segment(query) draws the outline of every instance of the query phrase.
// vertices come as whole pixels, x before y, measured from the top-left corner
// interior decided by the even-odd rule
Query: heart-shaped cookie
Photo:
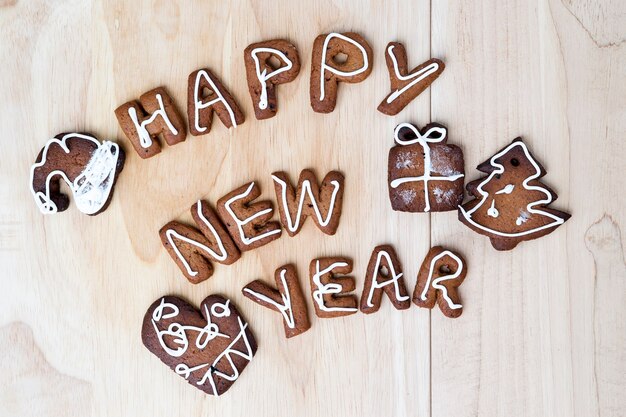
[[[160,298],[151,305],[144,318],[142,330],[142,340],[147,349],[178,374],[186,379],[191,385],[211,395],[221,395],[229,389],[255,354],[257,345],[248,324],[230,301],[219,295],[209,295],[201,304],[200,313],[191,305],[177,297],[167,296]]]

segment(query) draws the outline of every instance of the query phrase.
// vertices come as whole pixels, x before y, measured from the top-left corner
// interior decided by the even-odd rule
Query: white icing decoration
[[[320,261],[316,260],[316,272],[312,279],[317,288],[313,293],[313,298],[320,310],[329,312],[338,311],[342,311],[353,312],[357,311],[357,308],[347,307],[329,307],[325,305],[323,296],[326,294],[331,294],[336,295],[342,293],[343,288],[340,284],[334,283],[322,284],[320,277],[338,267],[344,267],[348,265],[346,262],[337,262],[333,263],[322,271],[320,271]]]
[[[375,307],[372,303],[372,299],[375,288],[376,289],[382,288],[390,284],[393,284],[397,301],[404,301],[409,299],[409,295],[403,296],[400,293],[400,289],[397,281],[403,276],[403,273],[396,273],[394,265],[388,252],[384,251],[378,251],[377,257],[372,278],[372,282],[366,303],[368,307]],[[382,284],[377,281],[378,272],[380,268],[380,263],[383,256],[386,260],[388,265],[389,273],[391,275],[391,279],[384,281]]]
[[[256,241],[260,240],[271,235],[281,233],[281,229],[275,229],[251,238],[246,237],[242,226],[248,223],[258,217],[268,213],[272,212],[272,207],[258,212],[244,220],[239,219],[233,211],[230,206],[235,200],[242,199],[249,195],[255,184],[253,181],[246,190],[241,194],[239,194],[234,196],[227,201],[224,206],[227,211],[234,220],[239,232],[240,238],[243,244],[249,245]]]
[[[410,168],[414,166],[414,156],[412,152],[398,152],[398,154],[396,158],[396,163],[395,165],[396,169],[403,169]]]
[[[191,374],[192,373],[200,369],[207,367],[209,364],[207,363],[201,364],[197,366],[191,368],[187,365],[183,363],[181,363],[176,365],[175,369],[175,373],[182,376],[186,379],[188,379]]]
[[[507,184],[504,188],[496,192],[495,194],[511,194],[515,188],[513,184]]]
[[[457,255],[450,251],[446,250],[437,255],[431,260],[428,277],[424,288],[420,297],[423,302],[427,299],[427,293],[432,280],[432,288],[439,290],[442,292],[444,298],[451,309],[457,309],[462,308],[462,304],[455,304],[449,297],[446,286],[439,284],[444,281],[454,279],[461,275],[464,267],[462,260]],[[457,264],[457,269],[454,274],[442,276],[433,280],[432,279],[436,262],[447,255],[454,259]]]
[[[394,71],[396,78],[402,81],[406,81],[414,78],[415,79],[402,88],[391,93],[386,100],[387,103],[391,103],[406,91],[439,69],[439,64],[435,62],[432,63],[420,70],[414,73],[404,76],[399,73],[398,63],[395,55],[392,51],[395,45],[390,45],[387,52],[393,63]]]
[[[233,127],[236,128],[237,124],[233,110],[226,100],[223,95],[214,82],[205,70],[199,70],[196,76],[194,91],[194,115],[195,129],[199,132],[203,132],[207,130],[207,126],[199,126],[199,110],[207,108],[219,102],[222,102],[229,114],[231,122]],[[205,103],[204,104],[199,96],[199,86],[201,77],[203,77],[209,82],[211,89],[217,97],[216,98]]]
[[[227,300],[225,304],[219,303],[214,303],[211,307],[211,314],[212,316],[220,318],[225,317],[229,317],[231,312],[229,306],[230,300]],[[221,310],[219,313],[216,308],[220,308]],[[206,312],[206,308],[205,306],[205,310]]]
[[[169,303],[165,303],[164,297],[162,298],[159,306],[153,311],[152,318],[153,321],[159,321],[162,319],[167,319],[175,317],[179,314],[179,308],[174,304]],[[172,309],[170,313],[165,313],[166,308]]]
[[[369,65],[368,61],[367,52],[363,46],[353,39],[338,33],[330,33],[325,38],[322,51],[320,77],[320,96],[319,101],[323,101],[325,97],[324,81],[325,79],[325,71],[327,70],[337,75],[344,76],[344,77],[357,75],[367,70]],[[362,67],[356,70],[349,72],[340,71],[326,64],[326,56],[329,42],[334,37],[339,38],[356,46],[361,51],[364,62]]]
[[[309,180],[303,180],[298,207],[295,220],[291,220],[291,215],[287,201],[287,197],[286,193],[287,189],[287,183],[275,175],[272,175],[273,180],[281,185],[282,193],[282,203],[287,221],[287,229],[292,232],[295,232],[298,228],[300,224],[302,211],[304,205],[304,201],[307,193],[316,214],[319,224],[324,227],[328,225],[332,217],[335,202],[340,186],[339,182],[335,180],[330,181],[334,188],[331,196],[331,200],[325,220],[323,217],[319,209],[318,203],[315,198],[311,189],[311,185]]]
[[[431,151],[431,171],[436,172],[446,177],[455,175],[459,175],[462,173],[453,169],[450,165],[451,161],[457,162],[456,155],[449,155],[453,153],[452,149],[446,146],[447,147],[438,147]]]
[[[430,211],[430,202],[428,188],[428,181],[454,181],[465,176],[459,173],[448,176],[432,176],[431,152],[428,143],[438,143],[444,140],[447,134],[447,129],[435,126],[431,128],[422,136],[418,130],[412,125],[408,123],[402,123],[396,127],[394,133],[395,141],[400,145],[411,145],[417,143],[421,145],[424,151],[424,175],[417,177],[404,177],[393,180],[390,184],[391,188],[396,188],[402,184],[409,182],[424,181],[425,212]],[[398,135],[401,128],[408,128],[416,134],[416,139],[406,140],[400,139]],[[431,133],[439,133],[439,137],[431,137]]]
[[[407,189],[409,190],[400,190],[399,194],[402,200],[406,205],[411,204],[414,200],[416,198],[417,194],[415,190]]]
[[[186,332],[198,332],[196,339],[196,347],[200,349],[204,349],[209,341],[217,337],[223,337],[228,338],[228,336],[219,332],[219,327],[211,322],[211,316],[205,308],[205,313],[207,317],[207,325],[202,328],[194,326],[185,326],[175,322],[170,324],[166,330],[159,330],[156,323],[163,319],[173,318],[179,315],[179,310],[177,306],[170,303],[166,303],[163,297],[159,306],[154,309],[152,316],[152,323],[158,338],[160,345],[167,354],[173,357],[180,357],[186,352],[189,345],[189,339]],[[175,350],[171,348],[164,342],[164,336],[172,337],[171,343],[179,345]],[[172,311],[168,314],[163,313],[167,307]]]
[[[520,226],[521,225],[526,222],[527,222],[530,217],[530,215],[529,213],[525,211],[521,211],[520,214],[520,215],[516,220],[516,225]]]
[[[283,268],[280,272],[280,277],[283,289],[281,292],[282,304],[276,302],[272,299],[260,293],[254,291],[246,287],[242,290],[263,301],[276,307],[283,317],[288,327],[292,329],[295,328],[295,321],[292,308],[290,294],[290,290],[287,284],[285,275],[287,270]]]
[[[450,189],[444,192],[441,188],[437,187],[436,186],[433,190],[433,193],[437,202],[440,203],[446,202],[447,203],[451,202],[454,197],[456,196],[455,191],[456,190]]]
[[[259,48],[256,48],[251,51],[251,55],[255,63],[256,74],[261,86],[261,93],[258,106],[262,110],[266,109],[268,105],[267,96],[267,80],[283,72],[290,70],[293,66],[293,64],[282,51],[272,48],[263,47]],[[280,57],[286,65],[268,73],[267,72],[267,68],[263,69],[263,72],[260,72],[260,63],[256,54],[260,52],[266,52]]]
[[[219,254],[214,251],[210,248],[192,239],[186,237],[178,233],[173,229],[168,229],[165,234],[172,248],[185,267],[186,271],[189,276],[196,276],[198,272],[192,270],[189,264],[178,248],[173,239],[175,238],[181,240],[199,248],[200,249],[206,252],[215,259],[219,261],[223,261],[229,256],[217,231],[203,214],[202,211],[202,201],[198,199],[197,206],[197,213],[202,222],[209,228],[216,241],[220,251]]]
[[[492,200],[492,203],[490,207],[487,211],[487,215],[491,217],[496,218],[499,216],[499,211],[496,209],[495,204],[495,200],[496,199]]]
[[[229,299],[225,304],[219,303],[212,305],[210,314],[205,304],[205,313],[207,321],[207,326],[200,328],[193,326],[183,326],[177,323],[172,323],[167,330],[159,331],[155,323],[161,319],[176,317],[180,311],[174,304],[166,303],[163,298],[160,304],[153,313],[152,322],[162,348],[172,357],[181,357],[187,350],[189,343],[186,332],[196,330],[199,334],[196,339],[196,345],[197,349],[203,349],[207,346],[208,342],[216,337],[230,337],[219,332],[218,326],[210,322],[211,315],[218,317],[230,316]],[[188,379],[193,372],[205,368],[209,368],[196,385],[202,385],[209,381],[214,395],[219,395],[214,380],[216,375],[230,381],[237,380],[239,372],[233,361],[231,355],[236,355],[250,361],[253,355],[251,347],[245,331],[248,325],[242,322],[241,317],[237,317],[239,326],[239,332],[225,350],[214,360],[212,364],[206,363],[191,367],[183,363],[175,365],[175,373]],[[217,364],[225,356],[234,372],[231,376],[215,369]],[[171,349],[163,342],[163,334],[174,337],[173,342],[181,346],[176,349]],[[245,352],[234,349],[233,346],[243,338],[245,345]],[[163,314],[164,308],[169,308],[173,311],[168,314]],[[216,312],[216,307],[222,308],[221,312]]]
[[[215,383],[214,376],[217,375],[229,381],[235,381],[239,376],[239,372],[233,361],[231,355],[239,356],[249,361],[251,360],[253,355],[251,346],[245,332],[248,324],[243,324],[241,317],[238,317],[238,321],[240,328],[240,330],[238,334],[229,345],[213,362],[200,381],[197,382],[197,385],[203,385],[208,380],[211,385],[214,395],[219,396]],[[225,355],[234,374],[229,375],[217,370],[215,367],[217,364]],[[246,347],[245,352],[239,351],[234,349],[233,347],[242,337]]]
[[[68,133],[59,140],[55,138],[49,140],[44,147],[42,154],[41,161],[31,166],[30,179],[31,192],[40,211],[45,214],[57,213],[58,209],[56,205],[52,200],[50,194],[50,182],[55,175],[60,175],[70,188],[77,208],[85,214],[94,214],[101,210],[108,200],[115,178],[117,162],[119,157],[119,146],[113,142],[107,141],[100,142],[93,137],[77,133]],[[58,144],[65,153],[69,154],[70,150],[66,142],[70,138],[90,141],[97,145],[83,171],[71,182],[65,172],[57,169],[50,172],[46,179],[45,193],[34,189],[34,177],[36,169],[45,165],[47,161],[47,154],[52,144]]]
[[[541,173],[539,166],[531,156],[524,142],[516,141],[495,155],[490,160],[490,164],[495,168],[485,180],[477,187],[477,191],[482,195],[482,200],[474,207],[467,212],[461,205],[459,208],[460,212],[469,223],[478,228],[498,236],[509,237],[519,237],[534,233],[545,229],[555,227],[564,223],[563,219],[550,213],[533,208],[539,205],[549,205],[552,201],[552,197],[549,191],[542,187],[529,185],[529,182],[540,177]],[[530,214],[536,214],[549,217],[555,221],[545,225],[526,231],[514,233],[507,233],[498,231],[482,225],[472,219],[472,214],[482,206],[488,197],[489,193],[483,190],[483,186],[493,179],[493,177],[504,172],[504,166],[495,161],[516,146],[520,146],[525,154],[527,158],[535,169],[535,173],[524,180],[523,185],[524,189],[529,190],[539,191],[545,194],[545,199],[529,203],[526,207],[526,211]]]
[[[153,143],[149,133],[146,128],[150,124],[159,116],[161,116],[165,122],[168,128],[174,135],[179,134],[177,130],[172,124],[165,110],[161,94],[156,94],[156,98],[159,105],[159,109],[153,112],[151,116],[139,124],[136,108],[134,107],[128,107],[128,113],[135,126],[139,139],[140,145],[144,148],[149,148]]]

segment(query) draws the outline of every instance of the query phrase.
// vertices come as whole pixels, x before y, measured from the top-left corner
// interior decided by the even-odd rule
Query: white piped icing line
[[[495,194],[511,194],[513,191],[515,187],[513,184],[507,184],[504,188],[496,192]]]
[[[330,181],[334,188],[332,193],[328,211],[325,220],[320,211],[319,206],[311,189],[311,185],[309,180],[303,181],[300,195],[300,199],[297,210],[295,220],[292,220],[287,201],[287,197],[286,193],[287,189],[287,183],[275,175],[272,175],[273,180],[281,186],[282,203],[287,221],[287,229],[292,232],[296,231],[300,225],[302,212],[307,192],[312,205],[316,214],[319,224],[324,227],[328,225],[332,217],[334,207],[336,198],[341,186],[339,182],[335,180]]]
[[[448,294],[447,289],[444,285],[440,285],[444,281],[454,279],[461,275],[464,265],[461,259],[455,254],[449,250],[445,250],[433,258],[430,264],[428,277],[420,298],[423,301],[427,300],[427,296],[428,290],[431,285],[433,289],[440,290],[450,309],[458,309],[462,308],[462,304],[455,304],[450,298]],[[446,255],[451,257],[457,264],[457,271],[453,274],[445,275],[432,280],[435,265],[438,260],[446,256]]]
[[[68,133],[60,139],[52,138],[45,145],[42,154],[41,161],[32,165],[30,175],[30,187],[37,206],[43,214],[51,214],[59,211],[56,205],[52,200],[50,194],[50,182],[55,175],[60,175],[70,188],[76,205],[80,211],[86,214],[94,214],[101,210],[108,200],[115,179],[117,162],[119,157],[119,145],[109,141],[100,142],[96,139],[90,136],[78,133]],[[50,172],[46,179],[45,193],[34,189],[34,177],[36,169],[46,164],[48,151],[52,144],[58,144],[65,153],[69,154],[70,150],[66,142],[70,138],[92,141],[97,147],[82,172],[72,182],[64,171],[58,169]]]
[[[487,211],[487,215],[491,217],[496,218],[499,216],[499,212],[495,206],[495,200],[496,199],[492,200],[492,203],[490,207]]]
[[[213,362],[200,381],[197,382],[197,385],[203,385],[208,380],[215,395],[219,396],[215,383],[215,376],[221,377],[229,381],[235,381],[239,376],[239,371],[235,365],[233,360],[232,355],[239,356],[249,361],[252,359],[253,353],[248,339],[245,332],[248,324],[242,322],[241,317],[238,317],[238,322],[240,330],[238,334],[229,345]],[[231,375],[219,371],[215,368],[217,364],[223,357],[226,357],[233,372]],[[245,351],[241,351],[234,349],[234,345],[242,338],[245,344]]]
[[[210,229],[212,234],[214,237],[219,248],[219,254],[210,248],[192,239],[186,237],[178,233],[173,229],[168,229],[165,234],[170,244],[177,256],[183,264],[189,276],[195,276],[199,273],[191,269],[191,267],[174,242],[174,238],[188,243],[206,252],[215,259],[219,261],[223,261],[229,256],[217,231],[203,214],[202,211],[202,201],[198,199],[197,206],[197,213],[202,222]]]
[[[439,70],[439,64],[435,62],[432,63],[420,70],[414,73],[405,76],[401,75],[399,71],[397,59],[393,51],[394,45],[390,45],[387,50],[387,52],[393,63],[394,71],[396,78],[402,81],[413,80],[402,88],[391,93],[386,100],[387,103],[391,103],[406,91],[435,72]]]
[[[320,261],[316,259],[316,272],[312,279],[317,288],[313,293],[313,298],[320,310],[328,312],[338,311],[351,312],[355,312],[359,309],[350,307],[330,307],[326,306],[323,296],[326,294],[331,294],[336,295],[342,293],[343,288],[340,284],[334,283],[322,284],[320,277],[336,268],[348,266],[347,262],[336,262],[324,269],[320,271]]]
[[[146,127],[154,121],[158,116],[162,117],[171,133],[177,136],[178,132],[177,129],[172,124],[165,110],[161,94],[156,94],[156,98],[159,105],[159,109],[153,112],[149,118],[140,123],[138,120],[138,116],[135,107],[128,107],[128,113],[135,126],[139,138],[140,144],[143,148],[149,148],[153,143],[152,139]]]
[[[246,287],[243,290],[260,300],[276,307],[283,317],[288,327],[294,330],[295,326],[295,321],[292,308],[290,290],[287,284],[285,275],[287,270],[283,268],[280,272],[280,278],[284,291],[281,291],[282,304],[276,302],[272,299],[260,293],[254,291]]]
[[[283,72],[289,71],[294,65],[282,51],[272,48],[262,47],[260,48],[255,48],[251,51],[251,55],[255,63],[256,74],[261,86],[261,93],[258,106],[262,110],[266,109],[268,105],[267,94],[267,80]],[[260,68],[260,63],[257,54],[260,52],[266,52],[280,57],[286,65],[268,73],[266,67],[261,73]]]
[[[344,76],[353,76],[365,72],[369,66],[367,52],[361,44],[355,40],[339,33],[330,33],[325,38],[322,51],[320,77],[320,96],[319,101],[323,101],[325,97],[325,87],[324,89],[325,71],[327,70],[337,75]],[[356,70],[349,72],[340,71],[326,64],[326,57],[328,45],[332,38],[339,38],[356,46],[362,54],[364,62],[362,67]]]
[[[403,276],[403,273],[396,273],[394,265],[388,252],[384,251],[379,251],[377,255],[376,263],[374,268],[374,272],[372,276],[373,281],[366,302],[368,307],[375,307],[372,303],[372,299],[375,289],[383,288],[391,283],[394,287],[396,299],[399,301],[404,301],[409,299],[409,295],[403,296],[400,293],[400,289],[397,281]],[[389,273],[392,278],[381,283],[377,281],[378,272],[380,268],[380,264],[383,257],[386,259],[389,269]]]
[[[203,328],[192,326],[184,326],[178,323],[171,323],[168,329],[159,331],[156,323],[162,319],[174,318],[180,313],[177,305],[166,303],[163,297],[160,304],[153,312],[152,323],[161,346],[171,357],[180,357],[187,351],[189,344],[188,332],[198,332],[195,345],[199,349],[204,349],[210,341],[218,337],[230,338],[229,336],[221,333],[217,325],[211,322],[211,317],[230,317],[229,299],[223,304],[218,302],[212,306],[210,311],[204,306],[207,325]],[[232,359],[232,355],[239,356],[250,361],[253,355],[251,347],[245,331],[248,325],[243,323],[241,317],[238,316],[239,332],[225,350],[214,360],[212,364],[206,363],[191,367],[184,363],[177,364],[175,368],[176,373],[188,379],[193,372],[209,367],[196,385],[203,385],[208,381],[214,395],[219,396],[215,382],[215,375],[234,382],[239,376],[239,372]],[[217,370],[215,365],[224,357],[226,357],[233,372],[229,375]],[[172,343],[180,346],[173,350],[164,342],[164,336],[170,336]],[[234,345],[243,338],[245,345],[245,351],[234,350]],[[164,313],[165,308],[170,309],[170,313]],[[221,312],[216,312],[216,307],[221,308]]]
[[[159,330],[156,323],[163,319],[175,318],[180,313],[178,308],[175,304],[167,303],[163,297],[159,306],[153,311],[152,318],[152,323],[158,338],[160,345],[167,354],[173,357],[180,357],[186,352],[189,345],[189,339],[186,332],[198,332],[196,339],[196,347],[199,349],[204,349],[210,340],[220,337],[228,338],[228,336],[219,332],[218,326],[211,322],[211,316],[205,307],[205,313],[207,317],[207,325],[202,328],[194,326],[185,326],[178,323],[171,323],[166,330]],[[164,336],[172,337],[172,343],[179,346],[174,349],[170,348],[165,342]],[[228,300],[224,308],[228,310],[228,304],[230,300]],[[170,309],[170,313],[165,313],[165,309]]]
[[[507,237],[518,237],[523,236],[560,225],[564,223],[563,219],[550,213],[534,208],[539,205],[549,205],[552,201],[552,196],[548,190],[542,187],[529,185],[529,182],[540,177],[541,173],[540,167],[532,157],[526,145],[520,141],[516,141],[495,155],[490,160],[490,164],[496,169],[478,185],[477,190],[481,195],[482,199],[478,204],[468,211],[459,205],[460,212],[469,223],[478,228],[498,236]],[[546,197],[545,199],[529,203],[526,207],[526,212],[525,220],[528,220],[531,214],[536,214],[549,217],[555,221],[545,225],[526,231],[514,233],[507,233],[495,230],[478,223],[472,219],[472,214],[482,206],[487,200],[489,193],[483,190],[483,186],[493,179],[493,177],[504,172],[504,166],[495,161],[516,146],[520,146],[527,158],[535,169],[535,173],[524,180],[523,185],[524,189],[542,192]],[[518,226],[525,222],[518,218],[516,222]]]
[[[429,143],[437,143],[441,142],[446,138],[447,132],[447,128],[435,126],[429,129],[422,136],[417,128],[409,123],[401,123],[395,128],[394,135],[395,142],[401,145],[411,145],[417,143],[421,145],[424,151],[424,175],[417,177],[406,177],[393,180],[390,184],[391,188],[396,188],[402,184],[409,182],[422,181],[424,184],[425,212],[430,211],[430,203],[428,187],[429,181],[454,181],[465,176],[462,174],[456,174],[448,176],[432,176],[431,171],[432,167]],[[398,135],[402,128],[408,128],[416,135],[416,139],[406,140],[400,139]],[[430,137],[434,133],[438,133],[440,137]]]
[[[195,129],[199,132],[203,132],[207,130],[207,126],[199,126],[199,110],[207,108],[217,103],[222,102],[228,112],[233,127],[236,128],[237,124],[233,110],[224,97],[221,91],[217,87],[215,83],[205,70],[199,70],[196,75],[194,90],[194,117]],[[217,97],[216,98],[205,103],[200,97],[199,93],[200,93],[199,89],[200,81],[203,76],[206,79],[210,85],[212,90]]]
[[[242,199],[249,195],[255,184],[253,181],[246,190],[242,193],[234,196],[227,201],[224,206],[227,211],[236,223],[239,233],[241,241],[246,245],[250,245],[254,242],[275,234],[281,233],[280,228],[263,233],[251,238],[246,237],[243,226],[253,220],[267,213],[272,212],[272,208],[262,210],[249,217],[244,220],[239,219],[230,206],[234,201]]]

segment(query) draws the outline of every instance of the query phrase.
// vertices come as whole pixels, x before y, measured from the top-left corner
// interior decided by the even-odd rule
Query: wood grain
[[[0,121],[10,153],[0,164],[0,288],[0,415],[142,415],[467,416],[620,416],[626,407],[624,315],[625,271],[622,230],[626,217],[623,175],[626,171],[626,59],[625,4],[616,0],[369,1],[263,2],[257,1],[207,2],[67,0],[0,1],[0,97]],[[394,126],[406,120],[422,126],[432,120],[449,126],[449,142],[464,148],[468,181],[479,177],[474,167],[520,134],[549,172],[543,180],[560,194],[554,206],[574,214],[565,226],[546,237],[500,254],[486,240],[459,223],[455,213],[411,214],[392,212],[387,198],[386,161]],[[395,245],[411,292],[420,263],[431,245],[439,244],[461,252],[471,268],[460,290],[465,312],[456,321],[416,307],[400,312],[385,301],[379,313],[324,320],[312,316],[312,330],[286,341],[279,315],[244,299],[240,289],[255,278],[271,281],[276,267],[290,262],[296,264],[303,289],[308,289],[307,265],[313,257],[337,255],[353,257],[359,296],[371,250],[382,243]],[[187,282],[161,246],[157,231],[169,220],[191,221],[188,209],[199,197],[213,201],[249,180],[259,181],[265,198],[275,199],[269,173],[282,169],[295,178],[303,168],[313,168],[319,176],[337,168],[347,177],[343,216],[336,236],[324,236],[309,220],[300,233],[246,254],[233,266],[216,265],[215,276],[195,287]],[[180,295],[197,304],[211,292],[230,296],[250,322],[259,343],[258,354],[226,396],[216,400],[191,387],[147,352],[139,340],[143,314],[154,299],[165,294]],[[94,218],[80,214],[72,204],[64,214],[41,216],[27,188],[29,168],[42,145],[55,133],[84,130],[120,142],[127,150],[128,159],[108,211]],[[185,107],[187,75],[200,67],[210,67],[237,98],[248,120],[230,132],[217,120],[208,136],[192,137],[148,160],[141,160],[124,139],[112,110],[156,86],[165,86],[182,111]],[[314,36],[331,31],[357,31],[374,47],[373,73],[364,83],[341,86],[336,110],[327,116],[311,111],[308,94],[311,48]],[[242,52],[249,43],[280,37],[297,45],[303,66],[297,79],[278,88],[280,112],[272,120],[255,121],[247,90]],[[394,118],[376,112],[377,103],[389,92],[383,49],[390,40],[405,43],[411,69],[432,56],[445,60],[446,70],[432,86]]]

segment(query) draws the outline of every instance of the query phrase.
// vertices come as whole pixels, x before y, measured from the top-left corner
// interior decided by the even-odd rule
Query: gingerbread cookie
[[[248,324],[243,318],[232,302],[218,295],[209,295],[201,304],[200,312],[182,299],[172,296],[162,297],[151,305],[144,317],[142,331],[142,340],[146,348],[190,384],[208,394],[218,396],[224,393],[233,385],[256,352],[257,344]]]
[[[329,172],[323,180],[321,186],[318,185],[316,177],[311,170],[303,170],[300,175],[296,191],[292,185],[286,173],[282,172],[276,172],[272,174],[281,222],[290,236],[296,235],[300,230],[306,218],[310,216],[321,231],[329,235],[335,235],[341,214],[344,188],[344,178],[342,174],[336,171]]]
[[[208,202],[199,199],[191,208],[191,214],[198,229],[175,221],[170,222],[161,228],[159,233],[162,244],[188,280],[194,284],[201,282],[212,276],[213,272],[212,261],[227,265],[232,264],[240,258],[240,252],[235,244]]]
[[[552,232],[570,218],[570,214],[546,207],[558,197],[552,190],[539,181],[547,172],[536,160],[520,138],[516,138],[512,143],[496,153],[491,159],[479,165],[476,169],[490,175],[469,183],[466,190],[475,198],[459,207],[459,219],[474,231],[489,237],[493,247],[498,250],[510,250],[523,241],[539,238]]]
[[[391,89],[392,90],[378,106],[378,111],[387,115],[396,115],[436,80],[445,68],[445,64],[441,60],[435,59],[430,59],[409,72],[406,51],[403,43],[391,42],[387,45],[385,57],[390,79]]]
[[[396,309],[402,310],[410,308],[410,298],[404,282],[402,270],[402,266],[392,246],[388,245],[382,245],[374,248],[367,268],[366,277],[360,304],[360,311],[367,314],[378,312],[381,304],[383,292],[387,295]]]
[[[293,265],[285,265],[275,270],[275,281],[278,289],[276,289],[259,280],[256,280],[246,285],[242,290],[243,295],[255,302],[261,305],[281,313],[283,320],[283,324],[286,337],[290,338],[306,332],[310,327],[306,302],[300,286],[296,269]]]
[[[432,123],[419,130],[414,126],[408,123],[402,123],[396,127],[394,133],[396,145],[390,149],[388,163],[388,176],[389,196],[393,210],[411,212],[434,212],[455,210],[463,199],[464,167],[463,152],[458,146],[447,144],[447,129],[441,125]]]
[[[319,318],[330,318],[343,316],[353,314],[358,311],[358,302],[355,296],[346,294],[355,290],[355,281],[353,277],[349,276],[337,276],[337,274],[349,274],[352,270],[352,260],[341,257],[327,257],[312,260],[310,264],[309,270],[311,289],[311,293],[316,314]]]
[[[60,180],[64,179],[72,194],[77,208],[82,212],[89,215],[95,215],[104,211],[110,202],[118,175],[123,169],[125,158],[124,151],[115,143],[108,141],[101,142],[94,136],[83,133],[62,133],[47,142],[38,155],[35,162],[31,167],[30,176],[30,184],[31,192],[40,211],[45,214],[60,212],[66,210],[69,205],[69,198],[60,192]]]
[[[267,119],[275,116],[278,108],[275,86],[293,81],[297,76],[300,70],[300,61],[296,47],[287,41],[279,39],[250,44],[244,51],[244,58],[248,87],[257,120]]]
[[[310,86],[310,102],[314,111],[320,113],[329,113],[333,111],[336,105],[338,82],[358,83],[364,80],[370,75],[372,68],[372,49],[365,39],[358,34],[350,32],[341,34],[333,33],[320,35],[315,39],[313,47]],[[341,62],[341,57],[345,57],[345,61]]]
[[[462,313],[462,306],[460,302],[460,297],[458,293],[458,288],[462,283],[467,273],[467,268],[464,260],[460,255],[436,245],[429,251],[420,268],[418,275],[417,282],[413,295],[413,302],[420,307],[432,309],[437,304],[445,316],[452,318],[459,317]]]
[[[273,210],[271,201],[263,201],[252,204],[252,201],[259,197],[261,193],[260,189],[254,181],[236,189],[219,199],[217,203],[217,211],[236,245],[242,252],[257,248],[281,237],[282,230],[278,222],[271,221]]]
[[[201,69],[191,73],[188,78],[188,100],[187,108],[189,127],[190,133],[195,136],[203,135],[209,133],[212,125],[213,113],[215,112],[220,120],[227,128],[236,127],[245,121],[245,117],[236,101],[219,79],[208,69]]]
[[[141,158],[149,158],[159,153],[161,148],[157,138],[160,134],[168,145],[174,145],[186,139],[186,132],[184,123],[171,98],[162,86],[142,94],[139,101],[130,101],[118,107],[115,111],[119,124],[125,134]]]

